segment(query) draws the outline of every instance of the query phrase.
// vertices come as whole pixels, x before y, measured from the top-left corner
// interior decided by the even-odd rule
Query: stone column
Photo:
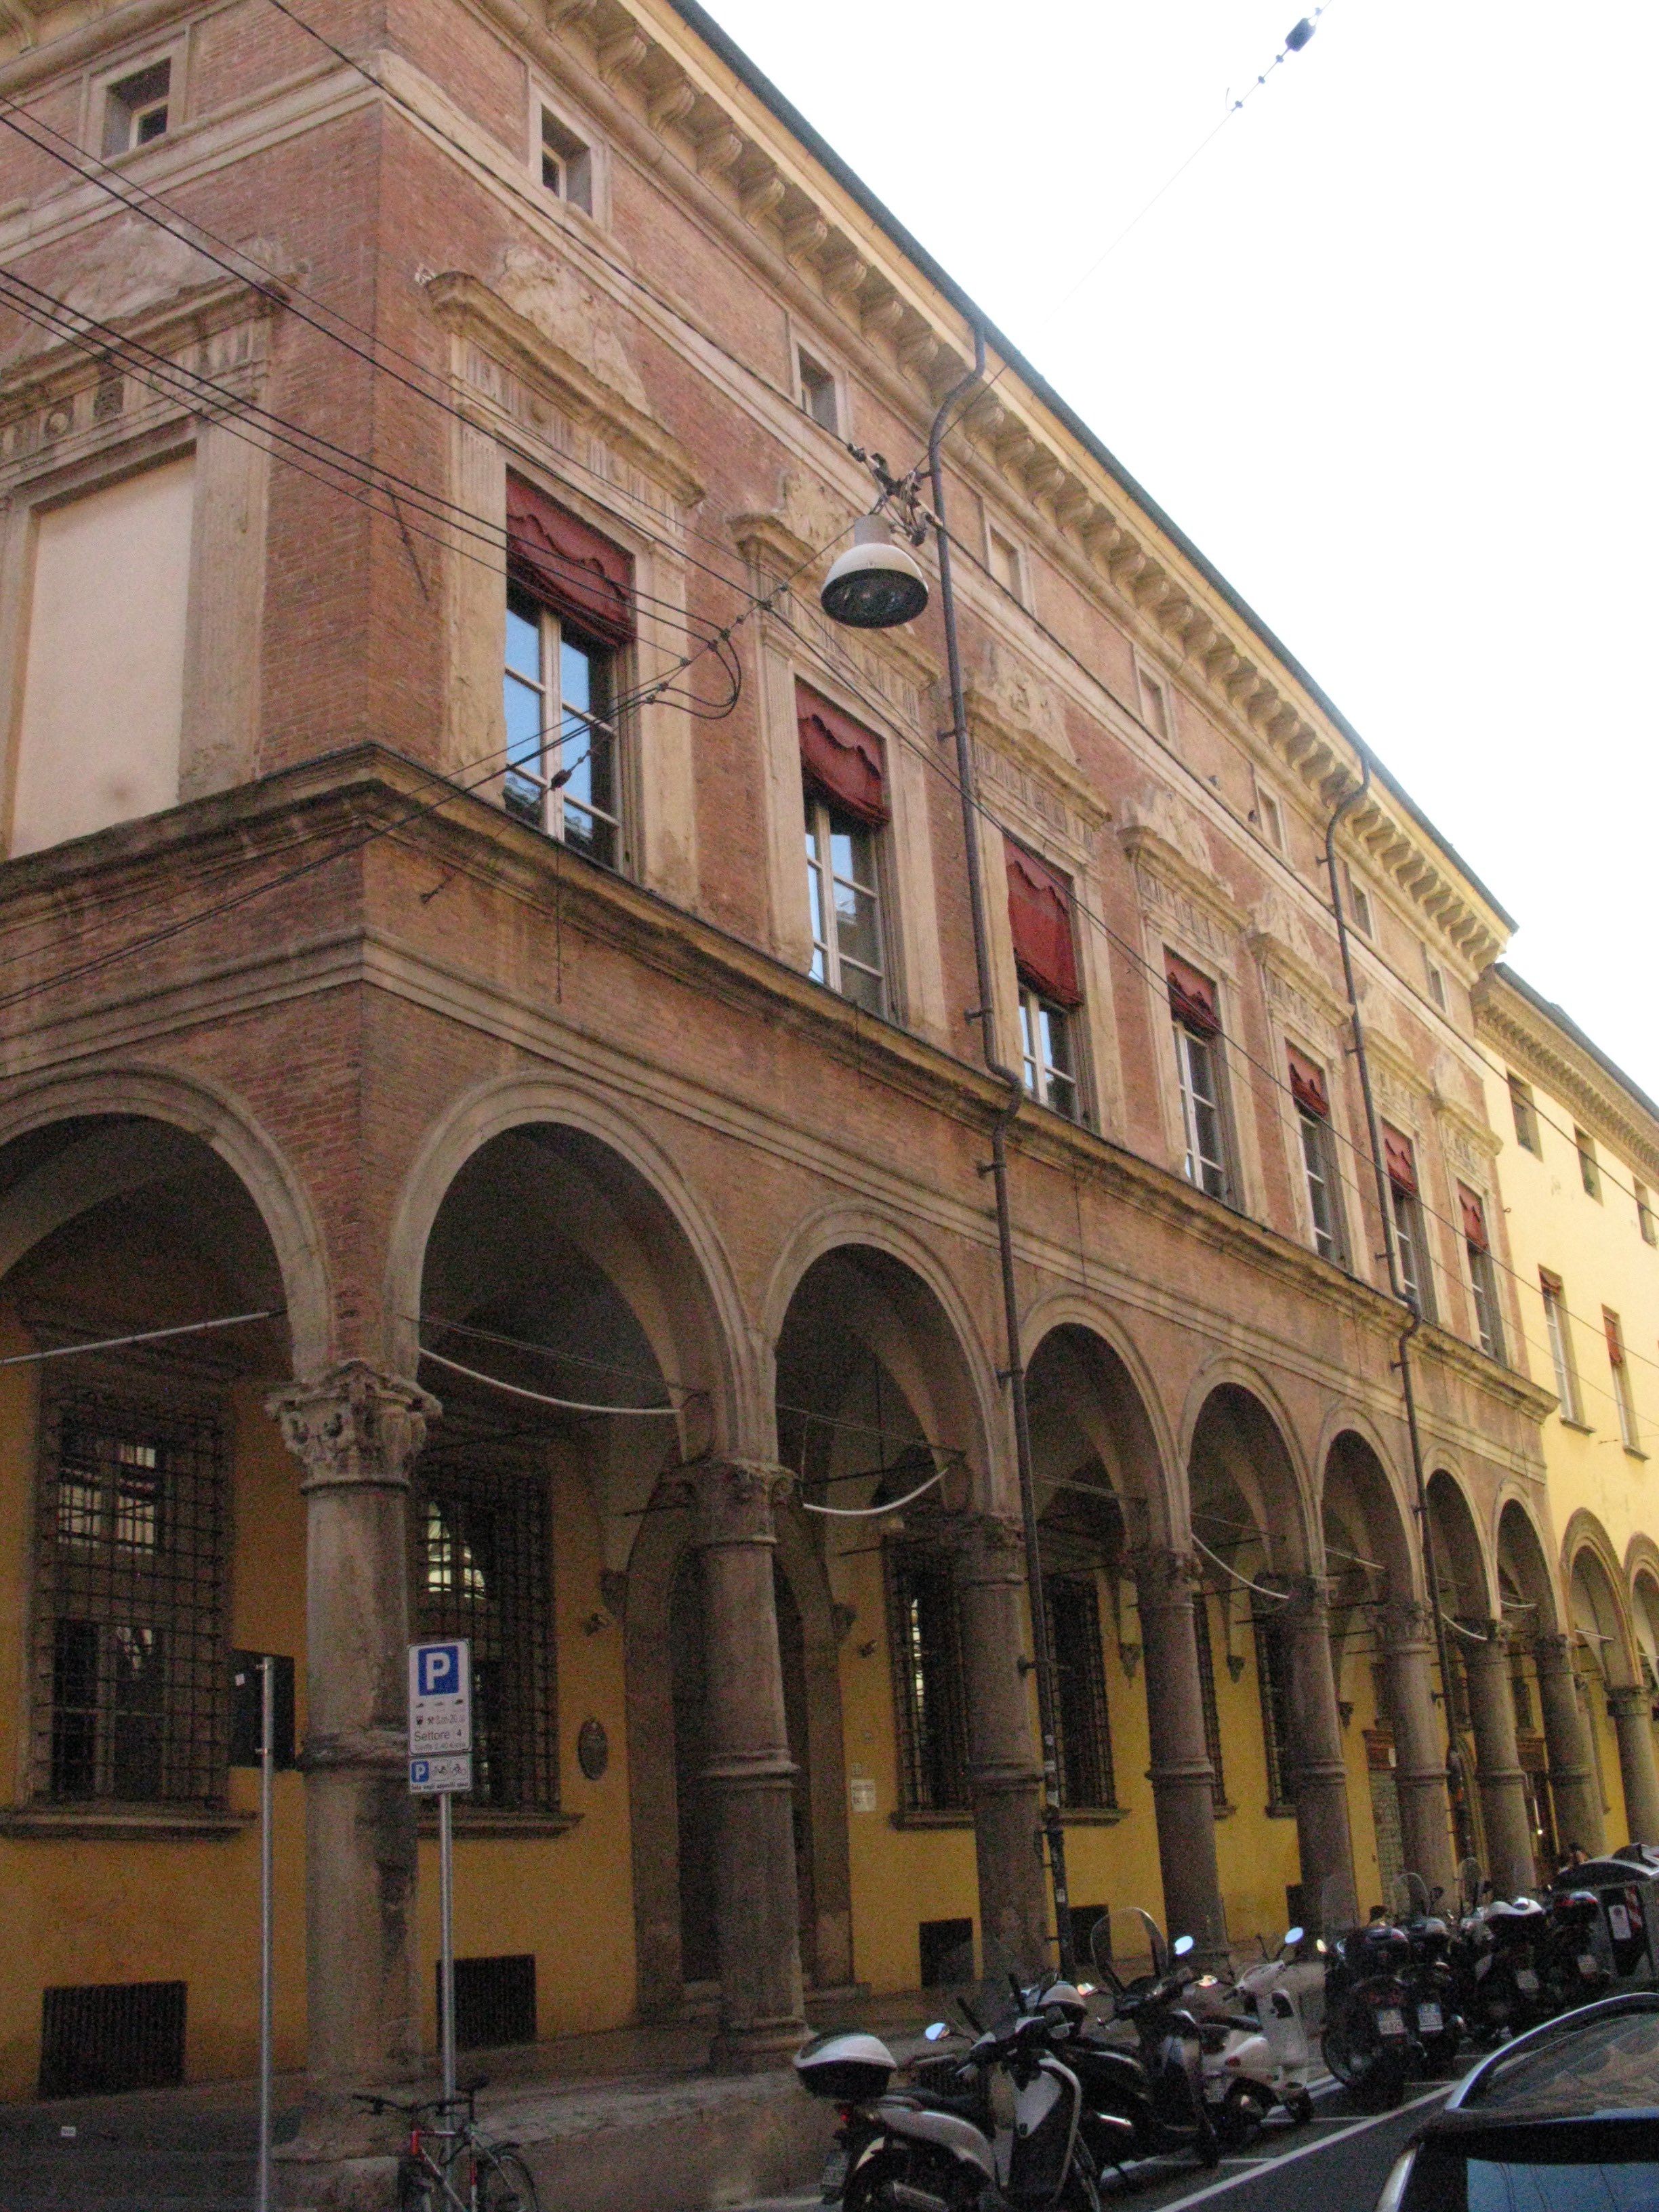
[[[1282,1612],[1289,1742],[1285,1748],[1297,1816],[1305,1923],[1314,1932],[1345,1931],[1358,1921],[1349,1819],[1346,1778],[1330,1644],[1328,1591],[1322,1579],[1299,1577]]]
[[[1626,1841],[1659,1844],[1659,1771],[1656,1770],[1652,1731],[1653,1695],[1639,1685],[1609,1687],[1608,1697],[1614,1718],[1629,1831]]]
[[[1494,1620],[1482,1625],[1483,1643],[1463,1643],[1462,1649],[1486,1850],[1486,1872],[1501,1896],[1533,1887],[1536,1879],[1533,1834],[1518,1756],[1510,1657],[1504,1624]]]
[[[1218,1875],[1212,1766],[1208,1758],[1192,1603],[1202,1577],[1195,1559],[1180,1553],[1151,1547],[1136,1554],[1133,1561],[1146,1668],[1152,1787],[1168,1936],[1191,1934],[1200,1965],[1224,1965],[1229,1952]]]
[[[716,1903],[721,2014],[711,2057],[717,2070],[743,2073],[783,2062],[805,2037],[793,1816],[793,1765],[788,1744],[774,1585],[775,1510],[794,1480],[787,1470],[766,1462],[727,1462],[712,1464],[692,1474],[703,1583],[708,1759],[705,1771],[716,1799]]]
[[[1419,1875],[1431,1892],[1437,1886],[1450,1894],[1455,1880],[1442,1722],[1437,1712],[1432,1686],[1435,1656],[1432,1617],[1427,1607],[1408,1603],[1384,1606],[1377,1611],[1377,1634],[1382,1654],[1385,1698],[1395,1747],[1395,1778],[1406,1869]]]
[[[289,2203],[352,2203],[390,2185],[386,2130],[349,2102],[351,2090],[398,2081],[416,2069],[420,2051],[415,1908],[416,1859],[414,1806],[407,1787],[408,1493],[410,1468],[440,1405],[417,1386],[353,1358],[308,1383],[276,1392],[266,1402],[304,1469],[301,1488],[307,1501],[307,1729],[301,1762],[306,1774],[308,2082],[305,2124],[288,2162],[283,2194]]]
[[[1534,1645],[1558,1842],[1564,1852],[1575,1843],[1593,1857],[1603,1854],[1606,1841],[1599,1781],[1587,1732],[1588,1723],[1581,1707],[1571,1637],[1558,1633],[1538,1637]]]
[[[1025,1982],[1054,1964],[1042,1863],[1038,1850],[1041,1774],[1022,1660],[1029,1648],[1024,1543],[1018,1522],[985,1513],[967,1517],[959,1534],[956,1577],[968,1711],[969,1777],[975,1823],[982,1974],[1005,1989],[1010,1970]]]

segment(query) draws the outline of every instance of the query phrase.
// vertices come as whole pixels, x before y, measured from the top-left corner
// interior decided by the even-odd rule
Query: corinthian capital
[[[1413,1601],[1390,1602],[1376,1608],[1376,1622],[1378,1642],[1386,1650],[1400,1651],[1427,1648],[1434,1640],[1433,1614],[1428,1606]]]
[[[1127,1564],[1136,1585],[1138,1604],[1144,1612],[1147,1607],[1190,1603],[1194,1594],[1202,1586],[1203,1569],[1195,1554],[1170,1547],[1150,1545],[1136,1548],[1128,1556]]]
[[[792,1470],[773,1462],[726,1460],[688,1471],[697,1512],[696,1545],[703,1548],[730,1545],[773,1542],[775,1509],[792,1493],[797,1480]]]
[[[361,1359],[349,1359],[311,1382],[292,1385],[270,1395],[266,1408],[279,1423],[285,1443],[304,1466],[303,1491],[357,1486],[406,1487],[412,1463],[424,1443],[428,1423],[441,1415],[440,1402],[412,1382],[381,1373]]]

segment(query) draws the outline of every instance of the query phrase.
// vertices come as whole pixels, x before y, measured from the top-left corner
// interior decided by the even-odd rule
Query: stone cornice
[[[1557,1095],[1581,1124],[1620,1152],[1652,1183],[1659,1185],[1659,1125],[1589,1053],[1499,973],[1488,969],[1473,994],[1477,1033],[1498,1046],[1519,1073]]]
[[[1219,930],[1234,938],[1243,936],[1249,919],[1218,882],[1168,840],[1159,829],[1146,823],[1130,823],[1119,831],[1119,840],[1130,863],[1184,896],[1202,909]]]
[[[469,274],[451,272],[430,277],[425,294],[439,321],[453,333],[471,338],[544,391],[573,421],[593,431],[669,491],[680,508],[694,507],[705,493],[691,456],[666,428],[635,400],[583,362],[543,322],[518,309],[489,286]],[[478,404],[469,385],[466,397]]]

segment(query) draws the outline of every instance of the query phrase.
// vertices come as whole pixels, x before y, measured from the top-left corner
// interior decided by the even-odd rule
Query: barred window
[[[1207,1593],[1201,1589],[1194,1594],[1193,1615],[1207,1758],[1212,1768],[1212,1802],[1218,1810],[1227,1808],[1227,1801],[1212,1656]]]
[[[1056,1746],[1060,1804],[1068,1808],[1110,1808],[1116,1803],[1097,1588],[1092,1575],[1051,1575],[1045,1578],[1044,1592],[1056,1681]]]
[[[552,1617],[550,1516],[545,1479],[526,1472],[452,1466],[437,1460],[417,1468],[413,1522],[416,1550],[414,1610],[422,1638],[465,1638],[471,1641],[474,1701],[473,1805],[524,1813],[556,1813],[559,1801]]]
[[[221,1804],[225,1796],[229,1724],[225,1610],[228,1498],[223,1431],[216,1413],[180,1402],[173,1392],[154,1400],[74,1387],[48,1396],[41,1407],[33,1657],[32,1795],[43,1802]]]
[[[908,1811],[964,1810],[969,1803],[965,1699],[956,1595],[950,1561],[931,1554],[890,1548],[887,1555],[890,1644],[897,1709],[903,1805]]]
[[[1294,1798],[1285,1758],[1291,1739],[1287,1692],[1288,1659],[1282,1618],[1256,1615],[1253,1620],[1268,1795],[1268,1811],[1281,1812],[1291,1809]]]

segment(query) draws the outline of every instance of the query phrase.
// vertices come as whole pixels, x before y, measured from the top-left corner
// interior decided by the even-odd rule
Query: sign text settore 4
[[[463,1639],[414,1644],[409,1649],[409,1730],[410,1789],[419,1795],[471,1790],[472,1698],[470,1643]]]

